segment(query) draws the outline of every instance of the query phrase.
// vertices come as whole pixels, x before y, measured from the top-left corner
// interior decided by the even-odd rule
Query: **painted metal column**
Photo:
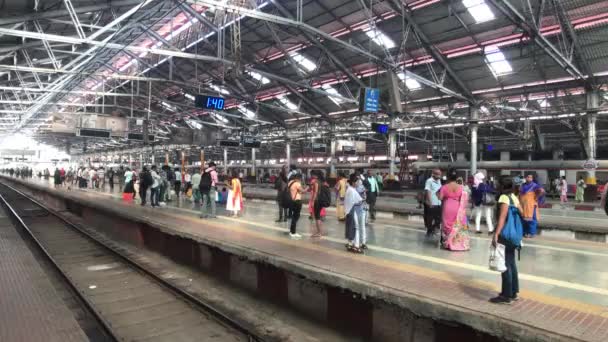
[[[588,133],[587,131],[588,157],[589,160],[595,160],[597,153],[597,146],[596,148],[597,140],[596,129],[597,113],[599,109],[599,101],[600,99],[598,90],[594,89],[587,92],[587,115]],[[591,190],[588,186],[588,189],[591,193],[593,190],[597,191],[597,186],[596,173],[595,169],[589,169],[586,181],[586,185],[592,185]]]
[[[256,148],[252,148],[251,151],[252,166],[251,171],[251,176],[257,178],[256,175]]]
[[[332,139],[330,143],[330,155],[331,159],[330,164],[330,177],[328,178],[333,178],[333,179],[337,178],[336,169],[336,141]]]
[[[289,167],[291,164],[291,154],[290,143],[288,142],[286,142],[286,165]]]
[[[228,152],[227,148],[224,148],[223,152],[224,168],[224,174],[227,175],[228,175]]]
[[[204,172],[205,168],[205,157],[204,148],[201,147],[200,152],[200,159],[201,163],[200,167],[201,171],[201,175]]]
[[[392,129],[389,134],[389,179],[394,180],[395,178],[395,170],[396,172],[395,162],[397,145],[396,138],[396,132]]]
[[[470,151],[470,167],[471,175],[475,175],[477,171],[477,163],[478,141],[478,107],[470,107],[470,138],[471,142]]]

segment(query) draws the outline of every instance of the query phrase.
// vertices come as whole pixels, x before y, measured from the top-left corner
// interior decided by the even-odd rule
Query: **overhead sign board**
[[[99,129],[84,128],[80,128],[78,131],[78,136],[84,137],[103,138],[110,138],[111,134],[111,130]]]
[[[315,153],[326,153],[327,149],[327,144],[321,143],[313,143],[312,146],[312,152]]]
[[[240,142],[235,140],[220,140],[219,143],[220,146],[229,147],[236,147],[240,146]]]
[[[195,98],[195,107],[206,109],[219,110],[223,110],[225,102],[224,98],[204,95],[196,95]]]
[[[127,135],[127,139],[130,140],[140,141],[144,141],[144,137],[143,133],[128,133]],[[155,141],[155,136],[153,135],[148,135],[148,141],[151,142]]]
[[[359,111],[367,113],[378,113],[380,106],[380,92],[378,88],[361,88],[360,92],[359,103]]]
[[[342,151],[344,155],[355,155],[357,151],[356,150],[355,146],[342,146]]]
[[[371,124],[371,128],[375,133],[382,134],[388,134],[389,130],[389,125],[385,124],[373,123]]]
[[[261,146],[261,142],[257,140],[254,138],[243,138],[243,147],[252,148],[258,148]]]

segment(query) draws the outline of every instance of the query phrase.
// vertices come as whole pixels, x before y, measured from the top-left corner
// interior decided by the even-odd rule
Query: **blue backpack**
[[[509,201],[509,206],[506,220],[505,225],[502,230],[500,234],[501,239],[508,244],[512,246],[517,248],[521,246],[521,242],[523,238],[523,225],[521,217],[518,208],[514,204],[510,194],[508,195]]]

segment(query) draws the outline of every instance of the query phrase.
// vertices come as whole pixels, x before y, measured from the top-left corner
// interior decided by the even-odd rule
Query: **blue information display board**
[[[380,92],[378,88],[362,88],[361,90],[359,102],[359,108],[361,112],[370,113],[378,113],[380,106]]]
[[[202,95],[196,95],[195,98],[195,107],[206,109],[223,110],[225,101],[223,98],[219,97],[210,96]]]

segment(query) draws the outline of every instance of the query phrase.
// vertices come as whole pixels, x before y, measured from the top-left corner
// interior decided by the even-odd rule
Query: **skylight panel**
[[[203,125],[200,123],[194,120],[190,119],[185,119],[186,122],[191,128],[196,129],[202,129]]]
[[[510,64],[506,59],[504,55],[498,47],[489,47],[485,49],[485,56],[488,64],[491,70],[495,77],[496,77],[511,73],[513,70]]]
[[[192,101],[195,101],[195,96],[192,95],[188,93],[184,93],[184,97]]]
[[[368,37],[375,43],[380,46],[382,46],[388,49],[392,49],[392,48],[396,47],[396,45],[394,41],[385,34],[379,30],[377,29],[371,29],[365,32]]]
[[[408,90],[418,90],[422,88],[421,84],[416,80],[408,76],[403,72],[397,74],[397,75],[405,84]]]
[[[545,108],[549,107],[551,106],[549,102],[548,103],[547,99],[542,99],[538,101],[540,107]]]
[[[277,99],[290,110],[297,110],[298,108],[298,106],[292,102],[284,95],[283,95]]]
[[[475,19],[476,23],[480,23],[488,21],[495,19],[495,17],[493,13],[485,2],[485,0],[463,0],[463,4],[467,9],[470,15]]]
[[[176,110],[175,106],[172,105],[163,101],[161,101],[161,106],[167,109],[175,112]]]
[[[439,111],[435,111],[434,114],[435,114],[437,118],[442,119],[447,119],[448,117],[443,113]]]
[[[322,88],[324,90],[328,93],[333,94],[331,95],[341,96],[341,94],[334,88],[330,85],[323,85]],[[333,96],[329,96],[329,99],[339,106],[343,103],[345,102],[342,98]]]
[[[211,113],[212,117],[224,123],[229,123],[229,120],[223,116],[221,115],[219,115],[215,113]]]
[[[309,72],[315,70],[317,66],[314,62],[302,55],[296,52],[290,55],[291,58],[299,65],[304,69]]]
[[[210,84],[209,87],[215,91],[221,94],[230,94],[230,92],[226,89],[213,84]]]
[[[270,80],[257,72],[249,71],[246,73],[248,74],[254,79],[260,82],[264,85],[270,83]]]
[[[256,115],[256,113],[254,112],[242,105],[241,105],[237,108],[239,112],[240,112],[244,115],[249,118],[254,118]]]

